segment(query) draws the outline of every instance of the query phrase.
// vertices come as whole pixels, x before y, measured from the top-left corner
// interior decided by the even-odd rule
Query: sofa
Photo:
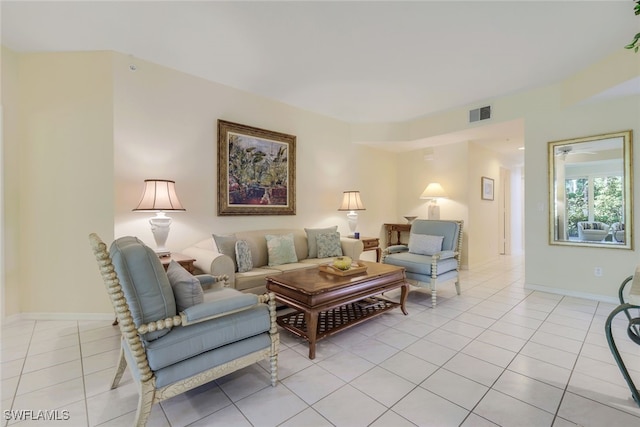
[[[587,221],[581,221],[577,223],[578,232],[578,236],[579,240],[584,241],[593,241],[597,242],[601,241],[605,239],[609,233],[609,225],[605,223],[596,221],[591,222]]]
[[[282,229],[245,231],[222,235],[216,234],[185,249],[180,252],[195,259],[194,265],[196,272],[210,274],[217,276],[226,274],[229,278],[229,286],[243,292],[262,294],[266,291],[266,277],[278,275],[290,271],[312,268],[324,263],[330,263],[339,255],[349,256],[354,261],[359,259],[364,247],[361,240],[338,236],[337,226],[324,228]],[[271,237],[272,242],[283,236],[291,235],[295,253],[283,263],[273,261],[274,250],[269,250],[267,237]],[[340,253],[333,253],[334,256],[325,256],[328,250],[318,251],[318,240],[326,241],[327,236],[336,235]],[[246,262],[251,268],[242,268],[242,259],[239,268],[236,247],[240,247],[242,252],[249,258]],[[244,251],[248,248],[248,254]]]

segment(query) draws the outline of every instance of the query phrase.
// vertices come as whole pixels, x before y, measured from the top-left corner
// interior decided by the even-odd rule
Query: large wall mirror
[[[632,156],[632,130],[552,142],[548,143],[550,211],[550,244],[633,249]]]

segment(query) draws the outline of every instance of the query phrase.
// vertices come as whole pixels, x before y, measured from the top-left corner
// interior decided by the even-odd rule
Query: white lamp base
[[[431,220],[439,220],[440,218],[440,207],[436,204],[429,204],[428,207],[428,219]]]
[[[170,251],[165,247],[168,236],[172,219],[163,212],[157,212],[156,216],[151,218],[149,221],[156,244],[156,254],[161,257],[171,255]]]
[[[349,228],[352,235],[355,233],[357,225],[358,220],[358,216],[357,212],[353,211],[350,211],[347,215]]]

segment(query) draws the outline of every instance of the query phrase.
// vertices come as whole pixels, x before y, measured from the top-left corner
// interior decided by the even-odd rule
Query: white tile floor
[[[153,407],[149,426],[440,426],[640,426],[640,409],[635,403],[609,351],[604,334],[604,321],[614,305],[569,297],[524,290],[521,258],[506,258],[462,274],[463,295],[456,297],[453,284],[442,286],[438,307],[432,310],[428,291],[410,292],[407,317],[397,309],[319,343],[316,360],[307,359],[307,345],[282,330],[279,362],[280,384],[270,388],[266,364],[255,365]],[[108,322],[68,321],[21,321],[3,326],[1,342],[2,410],[67,410],[69,421],[30,422],[35,425],[94,426],[131,426],[137,403],[137,391],[128,372],[117,390],[108,389],[118,353],[118,329]],[[640,385],[640,348],[626,338],[622,320],[616,329],[623,355],[636,383]],[[2,425],[22,426],[31,423],[8,420],[3,411]]]

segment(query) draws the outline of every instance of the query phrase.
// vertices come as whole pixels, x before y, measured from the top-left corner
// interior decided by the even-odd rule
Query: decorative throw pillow
[[[337,232],[337,224],[336,226],[325,228],[320,228],[314,229],[304,228],[307,235],[308,251],[308,258],[318,258],[317,249],[317,234],[324,234],[328,233]]]
[[[324,233],[316,235],[317,245],[317,258],[326,258],[331,257],[342,256],[343,254],[340,242],[340,235],[337,231],[332,233]]]
[[[408,247],[410,253],[425,255],[431,256],[438,252],[442,251],[442,244],[444,236],[425,235],[421,234],[411,233],[410,235]]]
[[[265,235],[268,252],[268,266],[275,266],[289,263],[293,263],[298,261],[295,250],[293,234],[289,233],[290,234],[278,235]]]
[[[250,250],[248,243],[244,240],[238,240],[235,244],[235,250],[237,266],[238,267],[237,272],[243,273],[252,270],[253,266],[252,262],[252,258]]]
[[[238,269],[236,258],[235,246],[237,239],[235,235],[236,234],[220,235],[213,234],[213,238],[216,244],[219,253],[229,256],[232,260],[234,264],[235,270],[237,273]]]
[[[197,278],[193,276],[177,262],[173,260],[171,260],[167,269],[167,273],[175,298],[177,311],[180,312],[191,306],[202,303],[204,299],[204,296],[202,288]]]

